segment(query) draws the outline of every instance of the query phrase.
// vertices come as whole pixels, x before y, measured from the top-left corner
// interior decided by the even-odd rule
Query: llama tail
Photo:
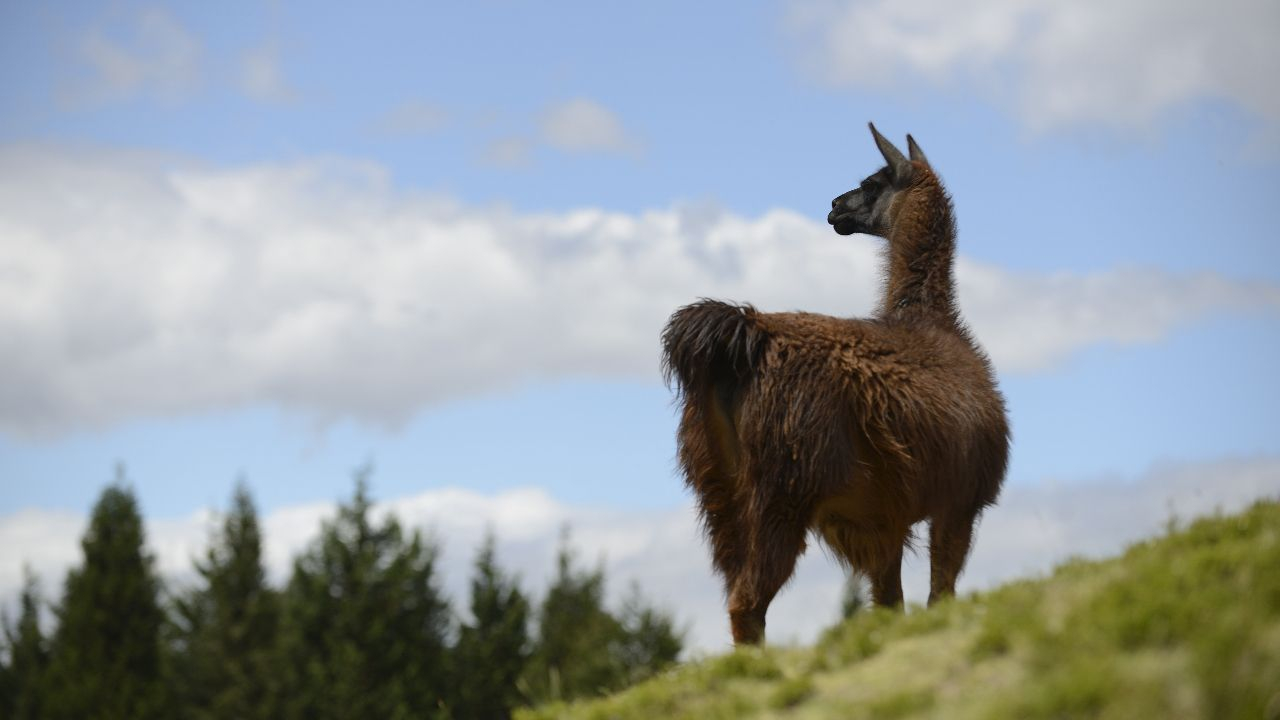
[[[737,395],[742,384],[755,373],[761,359],[767,335],[758,320],[757,311],[750,305],[737,305],[705,299],[678,309],[669,320],[662,334],[663,354],[663,373],[668,385],[675,379],[680,393],[686,397],[697,397],[714,386],[719,394]]]

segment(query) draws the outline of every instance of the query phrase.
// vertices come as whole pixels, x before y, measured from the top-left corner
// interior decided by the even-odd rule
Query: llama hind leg
[[[737,461],[736,442],[726,415],[716,404],[709,402],[707,408],[708,421],[704,422],[695,405],[686,405],[679,435],[679,459],[685,471],[688,485],[696,495],[703,528],[709,541],[714,567],[723,578],[726,595],[732,590],[745,559],[747,540],[741,510],[745,503],[739,496],[739,483],[735,477]]]
[[[730,488],[718,484],[706,483],[700,501],[703,525],[711,548],[713,565],[722,578],[726,594],[731,593],[742,571],[747,555],[747,539],[741,513]]]
[[[872,602],[883,607],[902,607],[902,549],[907,545],[909,530],[878,528],[871,525],[849,523],[850,521],[828,519],[823,523],[822,532],[823,539],[852,570],[865,575],[872,586]]]
[[[946,516],[933,519],[930,524],[931,587],[928,602],[931,607],[936,601],[955,595],[955,585],[967,557],[972,541],[973,526],[976,518],[976,513],[957,516]]]
[[[749,546],[745,561],[729,595],[729,615],[735,645],[758,644],[763,642],[767,609],[779,590],[791,577],[797,560],[805,548],[806,523],[804,518],[788,516],[784,509],[766,507],[759,516],[749,519]]]
[[[893,608],[903,606],[903,594],[901,578],[901,567],[905,537],[891,539],[886,547],[882,549],[875,559],[873,567],[869,568],[873,601],[876,605]]]
[[[823,536],[826,541],[854,571],[863,573],[870,580],[873,603],[886,607],[902,606],[903,598],[901,579],[901,566],[904,547],[908,533],[857,525],[847,522],[827,520],[823,528]]]

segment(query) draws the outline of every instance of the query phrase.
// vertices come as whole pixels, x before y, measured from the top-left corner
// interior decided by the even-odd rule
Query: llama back
[[[868,435],[860,425],[863,415],[850,409],[860,400],[856,397],[857,375],[837,361],[843,341],[855,334],[862,321],[797,312],[760,314],[757,319],[767,338],[752,384],[744,391],[738,410],[738,432],[759,477],[765,482],[778,482],[799,499],[824,492],[826,488],[852,480],[859,459],[873,449],[860,440]]]
[[[989,366],[963,335],[930,327],[901,327],[886,322],[802,313],[760,313],[754,318],[766,339],[751,382],[738,397],[736,430],[767,478],[787,478],[791,492],[827,492],[869,481],[890,504],[924,511],[934,500],[970,498],[984,506],[995,499],[1007,454],[1007,431],[1002,400],[989,376]]]
[[[680,435],[683,456],[690,472],[706,453],[727,452],[728,468],[748,464],[747,472],[802,498],[820,491],[825,484],[848,481],[860,452],[849,440],[868,434],[850,423],[862,413],[848,413],[852,398],[849,383],[856,383],[856,374],[834,361],[844,340],[849,339],[852,327],[867,323],[804,313],[760,313],[752,306],[705,300],[680,308],[669,321],[663,334],[663,369],[669,383],[674,380],[686,406],[686,431]],[[896,454],[901,449],[892,441],[875,450]],[[714,431],[704,422],[720,423]],[[871,435],[886,439],[884,431]]]

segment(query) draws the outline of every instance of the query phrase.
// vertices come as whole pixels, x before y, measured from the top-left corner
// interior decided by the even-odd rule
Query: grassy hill
[[[814,647],[745,650],[690,663],[620,693],[594,701],[524,710],[518,718],[819,718],[1280,718],[1280,503],[1263,501],[1240,515],[1204,519],[1129,548],[1121,557],[1098,562],[1068,561],[1047,578],[1013,583],[995,590],[903,614],[877,610],[864,612],[827,632]]]

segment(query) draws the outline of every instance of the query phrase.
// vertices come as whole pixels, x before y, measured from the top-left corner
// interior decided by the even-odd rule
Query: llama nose
[[[858,189],[851,190],[838,196],[832,200],[832,206],[833,210],[841,209],[846,210],[851,210],[852,208],[850,201]]]

